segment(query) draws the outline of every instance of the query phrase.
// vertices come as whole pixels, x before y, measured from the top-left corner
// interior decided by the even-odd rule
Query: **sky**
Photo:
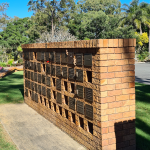
[[[9,3],[9,7],[7,11],[6,12],[9,17],[13,18],[15,16],[20,17],[18,18],[31,17],[33,13],[34,12],[28,12],[28,8],[27,3],[28,5],[29,0],[0,0],[0,3],[6,2]],[[122,4],[126,3],[128,4],[133,0],[120,0]],[[150,0],[140,0],[140,2],[145,2],[150,3]]]

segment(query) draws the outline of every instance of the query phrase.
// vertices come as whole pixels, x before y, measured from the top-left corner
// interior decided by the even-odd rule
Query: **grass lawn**
[[[141,83],[136,83],[136,140],[137,148],[140,150],[150,150],[150,85],[140,84]]]
[[[16,72],[1,79],[0,80],[0,104],[11,103],[22,103],[23,101],[23,71],[19,71],[17,72]]]
[[[136,83],[136,141],[138,150],[150,150],[150,85],[140,84],[141,83]],[[0,79],[0,104],[11,103],[22,103],[23,101],[23,71],[18,71],[2,79]],[[8,140],[8,143],[1,138],[4,137],[2,133],[2,127],[0,124],[0,149],[2,149],[4,145],[8,145],[8,149],[6,146],[6,150],[9,150],[9,144],[11,147],[11,143],[10,145]],[[14,150],[12,146],[11,150]]]

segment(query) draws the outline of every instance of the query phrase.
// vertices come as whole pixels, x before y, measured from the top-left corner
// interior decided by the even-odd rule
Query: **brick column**
[[[136,43],[135,39],[112,39],[110,40],[103,40],[103,48],[100,48],[98,53],[99,57],[100,73],[100,100],[101,108],[100,106],[101,114],[101,136],[102,140],[101,142],[102,150],[136,150],[135,139],[135,70],[134,60],[135,56],[135,47]]]

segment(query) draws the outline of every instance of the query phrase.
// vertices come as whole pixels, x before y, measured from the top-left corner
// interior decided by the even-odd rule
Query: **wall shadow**
[[[134,120],[130,120],[121,122],[118,122],[114,124],[116,139],[116,150],[136,150],[136,141],[135,126],[135,118]]]

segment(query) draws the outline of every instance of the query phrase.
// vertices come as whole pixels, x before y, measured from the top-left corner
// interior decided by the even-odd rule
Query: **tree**
[[[9,6],[9,4],[7,3],[0,3],[0,30],[2,30],[5,26],[6,25],[8,16],[7,16],[5,11],[6,11]]]
[[[19,52],[18,50],[17,52],[17,47],[21,45],[22,44],[30,43],[33,40],[29,38],[31,37],[26,33],[26,30],[28,30],[32,24],[28,22],[28,19],[30,18],[22,18],[24,19],[20,19],[16,21],[8,23],[5,30],[1,32],[0,31],[0,36],[2,37],[0,41],[0,45],[8,49],[10,49],[10,52],[11,50],[14,56],[16,60],[17,59]]]

